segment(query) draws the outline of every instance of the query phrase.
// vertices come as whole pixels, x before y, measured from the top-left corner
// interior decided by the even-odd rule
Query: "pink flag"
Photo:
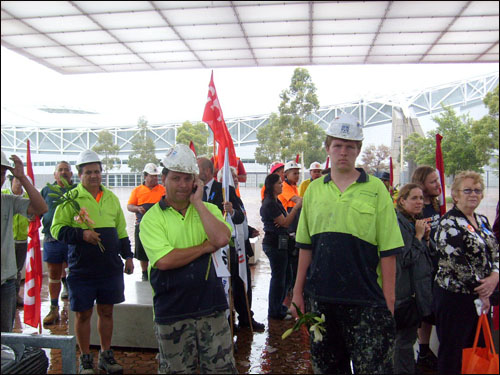
[[[444,169],[444,165],[441,147],[441,140],[444,138],[440,134],[436,134],[436,169],[438,173],[440,179],[441,189],[441,193],[439,197],[440,211],[441,216],[445,214],[446,212],[445,188]]]
[[[42,282],[42,264],[40,244],[39,234],[40,222],[40,218],[36,215],[34,220],[30,221],[28,233],[29,238],[26,265],[26,271],[24,293],[24,322],[33,327],[39,327],[41,334],[41,295],[40,297]],[[27,174],[35,185],[35,180],[31,160],[30,145],[29,139],[27,142]]]

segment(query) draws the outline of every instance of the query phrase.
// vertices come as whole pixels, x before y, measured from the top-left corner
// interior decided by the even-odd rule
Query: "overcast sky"
[[[144,72],[62,75],[3,47],[1,51],[1,80],[2,106],[46,106],[63,107],[87,110],[113,115],[123,125],[135,124],[139,116],[145,116],[150,124],[189,120],[194,121],[201,119],[206,99],[211,69],[198,69]],[[479,64],[364,65],[306,66],[317,89],[317,93],[321,106],[343,103],[362,98],[370,98],[393,94],[401,94],[469,78],[498,71],[498,64]],[[266,68],[235,68],[214,70],[214,81],[225,118],[264,114],[277,111],[280,92],[288,87],[295,67],[270,67]]]

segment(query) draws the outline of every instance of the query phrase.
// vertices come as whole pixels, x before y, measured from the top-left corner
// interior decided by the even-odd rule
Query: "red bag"
[[[499,357],[495,350],[491,333],[488,321],[486,314],[481,314],[478,323],[473,347],[469,348],[463,349],[462,360],[462,374],[499,374]],[[477,346],[480,331],[484,332],[483,333],[486,348],[478,347]]]

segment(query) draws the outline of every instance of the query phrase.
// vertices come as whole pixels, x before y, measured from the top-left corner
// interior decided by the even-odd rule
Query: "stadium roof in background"
[[[63,74],[175,69],[351,64],[456,63],[499,62],[499,1],[345,1],[341,2],[261,1],[1,1],[1,45]]]

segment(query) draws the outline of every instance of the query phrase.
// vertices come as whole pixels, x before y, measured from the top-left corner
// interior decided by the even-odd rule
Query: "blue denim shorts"
[[[100,278],[89,278],[73,273],[70,270],[67,280],[70,304],[71,310],[80,312],[88,310],[94,306],[94,301],[98,304],[116,304],[125,301],[124,292],[124,278],[123,274],[112,275]]]
[[[63,262],[67,262],[68,258],[68,245],[62,242],[58,241],[47,241],[43,240],[43,261],[49,263],[62,264]]]

